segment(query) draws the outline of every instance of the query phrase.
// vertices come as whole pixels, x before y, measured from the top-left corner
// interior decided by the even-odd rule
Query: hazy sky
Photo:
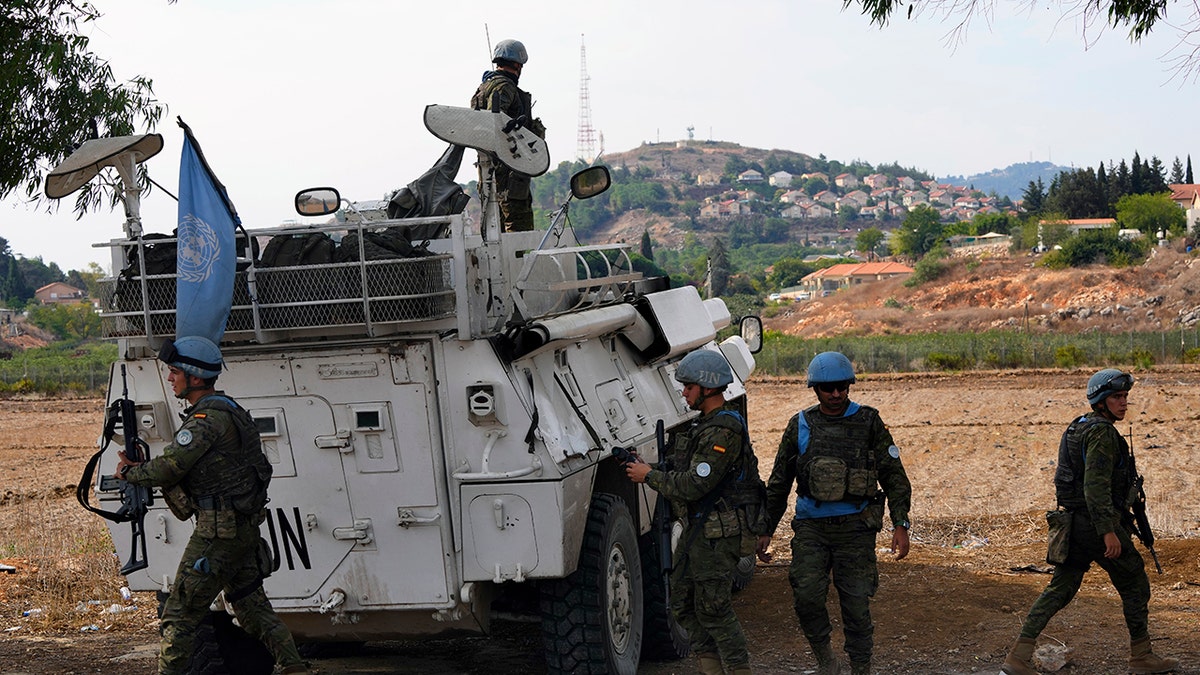
[[[175,193],[182,137],[175,116],[188,122],[248,227],[272,226],[293,218],[292,197],[302,187],[333,184],[352,200],[374,199],[417,178],[445,148],[420,121],[426,104],[466,105],[489,62],[488,40],[522,39],[531,55],[520,84],[535,95],[535,111],[546,124],[553,165],[575,156],[579,107],[581,34],[586,42],[592,121],[610,152],[628,151],[645,142],[678,140],[693,126],[695,137],[797,151],[843,161],[894,162],[943,176],[973,174],[1033,159],[1078,166],[1155,154],[1167,165],[1193,151],[1200,84],[1179,81],[1169,61],[1179,37],[1164,25],[1142,45],[1131,45],[1122,32],[1107,31],[1088,45],[1076,20],[1059,21],[1058,9],[1022,10],[1030,4],[1001,1],[990,22],[979,17],[956,48],[946,38],[953,26],[930,14],[877,29],[855,10],[842,12],[840,0],[760,0],[754,3],[608,0],[602,3],[408,2],[344,0],[179,0],[94,0],[104,17],[86,28],[94,52],[109,59],[118,79],[147,75],[168,111],[160,128],[165,150],[148,162],[153,179]],[[109,267],[109,251],[90,244],[121,236],[122,214],[105,212],[75,221],[68,197],[55,216],[12,198],[0,203],[0,233],[14,253],[75,269],[94,261]],[[175,227],[176,202],[157,190],[142,205],[146,231],[169,232]],[[473,152],[468,151],[459,181],[473,178]]]

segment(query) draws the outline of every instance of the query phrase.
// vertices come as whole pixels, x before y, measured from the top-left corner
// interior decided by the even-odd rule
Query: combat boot
[[[870,675],[871,671],[871,661],[859,662],[851,661],[851,675]]]
[[[841,671],[839,662],[834,654],[830,643],[826,642],[820,645],[812,645],[813,652],[818,664],[817,675],[840,675]]]
[[[1033,668],[1032,657],[1036,644],[1035,639],[1031,638],[1020,637],[1007,655],[1001,668],[1001,672],[1007,675],[1037,675],[1037,671]]]
[[[743,664],[732,668],[728,670],[729,675],[752,675],[752,670],[748,664]]]
[[[696,654],[699,675],[724,675],[722,663],[717,653],[709,652]]]
[[[1143,674],[1172,672],[1178,668],[1179,662],[1176,658],[1162,658],[1152,652],[1151,639],[1147,637],[1131,642],[1131,658],[1129,664],[1129,669],[1132,673]]]

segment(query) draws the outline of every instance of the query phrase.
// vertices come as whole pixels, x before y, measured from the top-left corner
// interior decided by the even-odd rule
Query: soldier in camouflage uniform
[[[262,586],[267,561],[261,560],[259,526],[265,518],[266,493],[272,469],[261,449],[259,434],[249,413],[214,388],[223,361],[218,347],[204,337],[186,337],[165,344],[158,357],[169,366],[168,381],[176,397],[189,402],[184,423],[162,455],[140,464],[131,464],[122,452],[116,476],[137,485],[163,487],[164,497],[174,514],[184,520],[195,516],[195,529],[185,549],[161,617],[162,645],[159,660],[159,673],[184,673],[195,650],[194,634],[218,594],[223,590],[242,628],[268,646],[281,673],[308,673],[289,631],[274,612]]]
[[[701,674],[716,675],[726,672],[741,675],[751,674],[746,639],[733,608],[731,576],[740,558],[752,554],[755,541],[742,510],[723,497],[732,494],[738,477],[743,474],[757,476],[757,462],[746,440],[745,421],[732,405],[725,404],[723,392],[734,379],[729,364],[719,352],[702,349],[688,354],[679,364],[674,378],[684,384],[683,396],[689,407],[702,413],[690,435],[683,470],[664,472],[641,462],[626,464],[626,472],[631,480],[649,485],[663,497],[686,505],[688,517],[675,554],[675,564],[670,577],[671,609],[679,624],[688,631],[692,651],[696,654]]]
[[[496,69],[488,72],[472,97],[471,104],[472,109],[504,113],[514,120],[518,120],[540,138],[545,138],[545,128],[539,119],[532,116],[533,103],[530,94],[518,88],[519,77],[528,58],[524,44],[515,40],[503,40],[496,45],[493,58]],[[531,178],[527,175],[514,171],[489,154],[480,152],[479,163],[481,197],[482,187],[490,171],[494,178],[503,231],[528,231],[534,229],[534,224],[530,186]]]
[[[1152,652],[1148,628],[1149,583],[1142,558],[1122,520],[1128,509],[1126,501],[1133,478],[1128,444],[1113,424],[1125,418],[1133,376],[1116,369],[1103,369],[1088,379],[1087,399],[1093,411],[1072,421],[1061,440],[1055,480],[1057,506],[1070,513],[1069,543],[1065,563],[1055,565],[1053,578],[1028,613],[1016,643],[1005,659],[1001,670],[1009,675],[1037,675],[1031,661],[1037,638],[1053,616],[1073,599],[1093,561],[1107,573],[1122,600],[1123,611],[1131,642],[1130,672],[1138,673],[1168,673],[1178,667],[1178,659],[1159,657]]]
[[[854,675],[869,674],[873,647],[873,628],[869,603],[878,586],[875,540],[883,525],[883,504],[885,495],[894,528],[891,546],[897,560],[905,557],[909,550],[911,487],[893,439],[875,409],[849,401],[849,388],[856,380],[851,362],[839,352],[819,353],[809,365],[807,383],[815,393],[819,403],[793,416],[784,432],[767,486],[767,520],[772,532],[785,511],[793,483],[798,494],[792,528],[790,579],[798,621],[817,658],[819,675],[837,675],[842,669],[830,645],[832,629],[826,605],[831,572],[841,607],[847,655]],[[770,535],[758,537],[759,558],[769,558]]]

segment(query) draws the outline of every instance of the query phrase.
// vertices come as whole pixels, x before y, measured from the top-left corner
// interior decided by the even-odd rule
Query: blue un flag
[[[207,338],[219,346],[231,308],[236,267],[235,233],[241,222],[223,186],[213,173],[189,127],[179,118],[178,123],[185,132],[179,178],[176,337],[198,336]]]

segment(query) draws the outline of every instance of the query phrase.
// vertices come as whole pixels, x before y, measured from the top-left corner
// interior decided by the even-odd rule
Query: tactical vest
[[[492,71],[476,91],[471,100],[471,108],[478,110],[490,110],[494,112],[502,112],[515,119],[523,115],[529,116],[532,108],[532,96],[519,88],[512,77],[499,71]],[[491,98],[501,90],[510,86],[515,93],[510,104],[506,109],[493,109],[491,105]]]
[[[704,496],[698,503],[688,505],[694,517],[707,509],[718,514],[736,511],[741,511],[741,520],[753,535],[767,534],[771,528],[767,522],[766,488],[759,474],[757,460],[751,444],[746,423],[739,413],[729,410],[720,410],[706,423],[733,431],[741,438],[741,454],[714,492]],[[693,429],[688,448],[688,464],[699,446],[693,442],[700,436],[699,429]],[[736,529],[721,526],[728,534],[737,533]]]
[[[1056,471],[1054,479],[1057,503],[1067,509],[1086,509],[1086,502],[1084,492],[1085,452],[1083,441],[1088,431],[1098,424],[1107,424],[1112,427],[1111,422],[1099,415],[1086,415],[1075,419],[1061,437]],[[1112,501],[1118,512],[1125,511],[1124,498],[1129,488],[1129,478],[1127,474],[1129,447],[1125,438],[1117,434],[1119,449],[1115,468],[1119,473],[1112,481]]]
[[[211,395],[200,400],[193,408],[190,414],[211,410],[222,411],[233,421],[236,431],[234,439],[224,434],[196,463],[183,480],[184,487],[196,509],[213,508],[197,502],[220,497],[220,505],[215,508],[230,507],[243,515],[252,516],[258,514],[267,503],[267,490],[273,469],[262,450],[259,432],[251,415],[231,399],[218,395]]]
[[[877,496],[878,475],[873,450],[872,427],[876,411],[868,406],[861,406],[857,412],[849,416],[833,417],[818,413],[818,407],[814,406],[801,412],[810,431],[809,443],[797,459],[797,474],[800,493],[819,502],[849,501],[857,502]]]

